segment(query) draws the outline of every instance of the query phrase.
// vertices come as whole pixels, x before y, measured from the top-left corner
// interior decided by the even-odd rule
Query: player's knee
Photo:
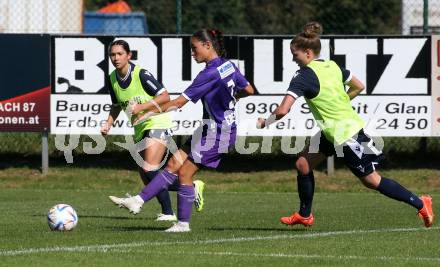
[[[373,189],[377,188],[376,187],[371,181],[363,180],[361,180],[363,185],[368,188]]]
[[[144,163],[142,167],[143,171],[147,173],[150,172],[158,170],[160,167],[161,166],[149,164],[145,162]]]
[[[295,163],[297,169],[300,174],[305,175],[309,173],[310,171],[310,167],[308,162],[304,157],[299,157]]]
[[[177,170],[177,174],[181,180],[182,179],[185,177],[185,173],[182,169],[178,169],[180,170]]]
[[[380,175],[375,172],[372,173],[360,179],[364,186],[371,189],[377,189],[380,183],[380,179],[381,179]]]
[[[166,168],[169,172],[173,173],[177,173],[177,172],[179,168],[180,164],[177,164],[176,159],[175,161],[172,157],[167,163]]]

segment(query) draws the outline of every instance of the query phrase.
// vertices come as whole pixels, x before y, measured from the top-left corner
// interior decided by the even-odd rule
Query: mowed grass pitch
[[[317,173],[317,190],[314,206],[315,225],[309,229],[301,226],[289,227],[279,224],[279,216],[287,215],[297,208],[298,202],[291,172],[226,173],[202,172],[200,177],[207,181],[205,210],[200,213],[194,212],[191,223],[192,232],[181,234],[163,233],[170,224],[153,221],[160,208],[155,199],[145,205],[141,214],[134,216],[112,204],[106,197],[111,194],[135,193],[140,187],[136,172],[94,169],[55,168],[44,178],[34,171],[25,169],[11,169],[2,171],[0,177],[0,266],[172,266],[312,266],[316,265],[337,266],[440,266],[440,228],[437,222],[432,229],[425,229],[413,208],[362,188],[353,177],[350,185],[348,173],[338,171],[335,178],[324,178],[323,173]],[[46,215],[49,208],[58,203],[70,203],[79,213],[79,225],[71,232],[51,232],[47,226]],[[434,210],[440,214],[435,202],[440,199],[439,189],[432,185],[437,171],[425,170],[410,184],[414,171],[405,170],[401,180],[412,187],[423,184],[421,193],[429,189],[434,198]],[[235,177],[236,185],[226,177]],[[396,174],[400,171],[389,171],[387,175]],[[172,197],[175,207],[175,193]]]

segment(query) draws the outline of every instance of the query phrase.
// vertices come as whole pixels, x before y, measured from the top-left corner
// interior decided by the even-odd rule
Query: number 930
[[[249,114],[257,113],[260,114],[272,113],[279,105],[278,103],[259,103],[257,104],[253,103],[250,103],[246,104],[246,113]]]

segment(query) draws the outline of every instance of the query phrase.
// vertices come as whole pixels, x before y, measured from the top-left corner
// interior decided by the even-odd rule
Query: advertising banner
[[[439,132],[433,123],[438,123],[434,117],[434,82],[431,84],[432,39],[428,36],[339,36],[322,38],[321,58],[334,60],[342,67],[348,69],[366,85],[366,89],[352,101],[353,107],[367,123],[366,129],[373,135],[388,136],[438,136]],[[107,47],[114,38],[107,36],[98,37],[90,36],[52,36],[52,66],[51,129],[53,134],[68,133],[99,134],[100,124],[106,120],[111,103],[106,84],[106,77],[113,69],[108,57]],[[310,135],[318,130],[304,99],[298,99],[290,113],[282,120],[267,129],[256,129],[256,121],[258,117],[267,117],[281,101],[298,67],[292,60],[290,49],[291,36],[226,36],[225,41],[228,57],[235,63],[257,91],[255,95],[241,100],[236,105],[239,135],[266,136],[299,136]],[[164,85],[174,98],[184,91],[200,71],[204,68],[204,64],[197,64],[191,57],[189,36],[150,36],[148,37],[120,37],[129,43],[133,53],[133,62],[148,70]],[[174,134],[191,134],[200,124],[202,110],[200,102],[196,104],[189,103],[183,109],[173,113]],[[122,111],[110,134],[131,134],[130,124]]]
[[[1,79],[0,90],[0,131],[10,131],[31,132],[48,131],[50,124],[50,72],[50,39],[49,35],[24,35],[4,34],[0,36],[0,41],[3,53],[2,58],[3,64],[0,64],[0,75]]]

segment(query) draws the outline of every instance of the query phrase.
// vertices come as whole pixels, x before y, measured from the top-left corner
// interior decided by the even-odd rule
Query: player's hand
[[[128,113],[134,116],[138,115],[142,110],[141,107],[142,106],[138,104],[134,101],[130,101],[128,106],[127,107],[127,113]]]
[[[132,120],[132,125],[135,126],[149,119],[151,116],[155,114],[156,113],[151,112],[147,112],[147,113],[140,114],[137,116],[135,116],[133,122]]]
[[[257,129],[261,129],[265,127],[266,119],[262,118],[258,118],[257,123],[256,125]]]
[[[106,123],[102,126],[100,131],[103,136],[106,136],[108,133],[111,127],[111,126],[108,122],[104,122]]]

